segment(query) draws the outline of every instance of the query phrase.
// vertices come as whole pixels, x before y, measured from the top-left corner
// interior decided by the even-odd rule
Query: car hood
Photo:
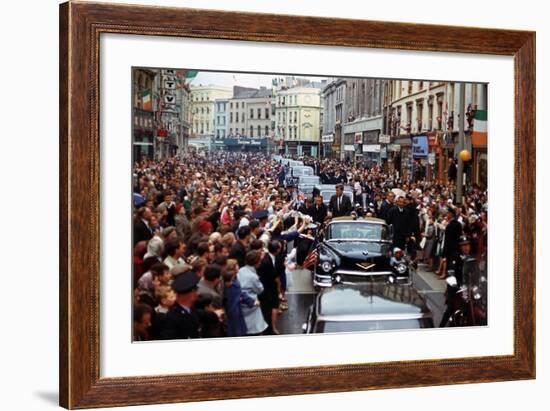
[[[377,257],[386,256],[391,246],[387,243],[383,243],[368,241],[356,240],[348,240],[344,241],[328,241],[323,244],[339,257],[344,260],[352,260],[365,261]]]

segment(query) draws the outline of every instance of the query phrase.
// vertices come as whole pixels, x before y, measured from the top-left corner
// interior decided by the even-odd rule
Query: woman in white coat
[[[245,266],[240,269],[237,275],[242,291],[247,294],[256,301],[255,305],[250,307],[242,303],[241,307],[247,329],[247,335],[260,335],[269,326],[265,321],[261,311],[258,299],[258,295],[262,293],[264,289],[256,270],[262,259],[263,255],[263,251],[259,250],[253,250],[246,253]]]

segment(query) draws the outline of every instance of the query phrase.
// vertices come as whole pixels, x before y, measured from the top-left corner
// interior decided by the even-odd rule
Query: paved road
[[[311,271],[307,270],[296,270],[290,274],[288,281],[287,301],[288,300],[289,309],[280,314],[278,324],[279,331],[283,334],[302,334],[302,326],[306,321],[309,308],[313,303],[315,296],[315,292],[312,285]],[[445,307],[445,299],[444,294],[446,287],[445,281],[438,279],[434,273],[427,271],[423,265],[420,265],[418,270],[413,273],[413,285],[427,300],[429,306],[433,313],[435,326],[439,326]]]
[[[287,279],[288,285],[287,298],[289,309],[283,312],[279,318],[279,331],[283,334],[302,334],[302,325],[306,320],[308,311],[314,300],[315,294],[312,283],[312,275],[310,270],[294,270]]]

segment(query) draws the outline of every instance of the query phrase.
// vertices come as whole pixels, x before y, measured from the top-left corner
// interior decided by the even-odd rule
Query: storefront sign
[[[397,152],[401,150],[401,145],[397,144],[390,144],[388,147],[389,151]]]
[[[355,151],[354,145],[344,145],[344,151]]]
[[[391,140],[390,135],[385,135],[381,134],[379,137],[379,143],[382,144],[389,144]]]
[[[428,155],[428,162],[430,165],[434,165],[436,162],[436,157],[435,152],[430,152]]]
[[[323,135],[321,138],[322,143],[332,143],[334,140],[334,134],[325,134],[327,135]]]
[[[381,149],[381,146],[378,144],[363,144],[363,152],[366,153],[364,152],[380,153]]]
[[[357,144],[362,144],[363,140],[362,132],[356,132],[355,135],[354,143]]]
[[[427,136],[416,136],[418,137],[413,137],[412,146],[412,152],[413,158],[426,158],[428,154],[428,141]]]

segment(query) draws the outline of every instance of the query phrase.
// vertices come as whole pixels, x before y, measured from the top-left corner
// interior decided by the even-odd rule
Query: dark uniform
[[[159,339],[181,339],[200,338],[201,326],[197,312],[192,308],[187,308],[175,303],[167,314],[166,320],[164,324],[165,328],[159,331]]]
[[[182,339],[199,338],[201,333],[201,325],[197,311],[192,307],[184,307],[176,302],[167,314],[163,324],[164,328],[158,331],[158,339]],[[192,272],[185,272],[176,277],[172,283],[172,287],[177,294],[183,294],[191,292],[196,288],[199,280],[196,274]]]

